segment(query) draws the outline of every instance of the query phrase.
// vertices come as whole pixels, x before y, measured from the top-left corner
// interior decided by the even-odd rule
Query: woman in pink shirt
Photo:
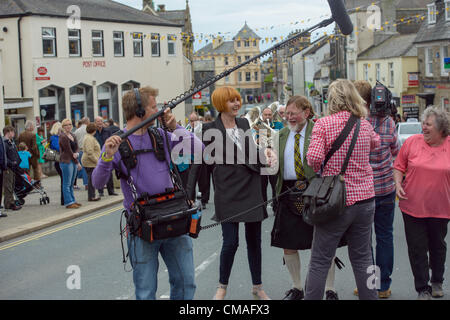
[[[404,223],[410,263],[414,277],[416,291],[419,293],[418,300],[428,300],[432,297],[440,297],[444,295],[442,287],[444,270],[445,270],[447,225],[450,218],[450,158],[449,113],[432,106],[424,111],[422,123],[423,134],[417,134],[407,139],[403,145],[396,159],[394,166],[394,179],[399,200],[399,206],[403,214]],[[429,284],[429,269],[432,269],[431,288]]]

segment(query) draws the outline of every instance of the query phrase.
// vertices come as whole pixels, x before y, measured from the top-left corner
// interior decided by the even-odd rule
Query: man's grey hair
[[[447,137],[449,134],[450,115],[448,111],[446,111],[439,107],[434,106],[430,106],[425,109],[421,118],[423,122],[431,116],[435,116],[435,121],[436,129],[441,133],[443,137]]]
[[[25,124],[25,129],[28,130],[34,130],[35,124],[34,126],[34,121],[30,120],[27,120]]]

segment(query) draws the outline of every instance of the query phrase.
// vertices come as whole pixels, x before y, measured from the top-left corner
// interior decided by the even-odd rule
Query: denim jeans
[[[72,204],[75,203],[74,191],[73,186],[76,178],[77,172],[77,166],[74,161],[71,161],[71,162],[67,164],[67,163],[60,162],[60,167],[62,172],[63,182],[63,189],[64,205],[67,206]]]
[[[159,265],[158,254],[160,253],[168,269],[170,289],[170,300],[192,300],[196,289],[195,280],[195,271],[193,259],[193,250],[192,239],[187,235],[161,240],[156,240],[150,243],[136,236],[129,235],[127,240],[130,260],[133,270],[133,280],[135,287],[136,300],[156,300],[157,280]]]
[[[223,243],[220,258],[220,275],[219,282],[222,284],[227,285],[230,277],[235,255],[239,245],[239,223],[222,223]],[[258,285],[262,283],[261,278],[262,263],[261,244],[261,222],[253,222],[251,223],[245,223],[245,234],[247,245],[247,251],[248,259],[253,285]]]
[[[84,165],[80,171],[78,171],[76,178],[82,178],[83,180],[83,185],[86,186],[88,185],[88,175],[86,170]],[[83,155],[83,151],[80,151],[78,161],[79,159],[80,163],[81,165],[81,160]]]
[[[376,256],[375,258],[376,264],[380,269],[381,284],[380,291],[385,291],[389,289],[391,284],[391,277],[393,270],[394,253],[393,236],[393,227],[396,191],[385,196],[379,196],[375,197],[375,211],[374,222],[376,241]]]

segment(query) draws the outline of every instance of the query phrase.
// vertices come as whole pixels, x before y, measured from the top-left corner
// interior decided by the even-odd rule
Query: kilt
[[[305,250],[311,248],[313,235],[313,227],[304,222],[302,216],[297,213],[292,207],[288,205],[288,198],[286,194],[279,199],[278,206],[275,217],[273,228],[271,234],[271,246],[287,249],[296,250]],[[289,181],[284,181],[281,192],[285,192],[289,188],[294,187],[295,181],[291,180]]]
[[[278,206],[275,217],[273,228],[271,234],[271,246],[285,249],[296,250],[304,250],[311,249],[313,236],[314,227],[304,222],[301,214],[300,216],[294,208],[288,203],[288,193],[279,199]],[[283,181],[281,193],[285,192],[288,188],[292,188],[295,184],[295,180]],[[338,247],[347,246],[346,235],[345,232],[338,246]]]

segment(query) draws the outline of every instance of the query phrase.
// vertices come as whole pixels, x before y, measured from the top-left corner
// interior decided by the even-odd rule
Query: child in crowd
[[[29,165],[29,159],[31,158],[31,154],[28,150],[28,149],[27,145],[23,142],[21,142],[18,147],[18,153],[21,160],[20,164],[19,166],[27,172],[28,175],[30,170]]]

